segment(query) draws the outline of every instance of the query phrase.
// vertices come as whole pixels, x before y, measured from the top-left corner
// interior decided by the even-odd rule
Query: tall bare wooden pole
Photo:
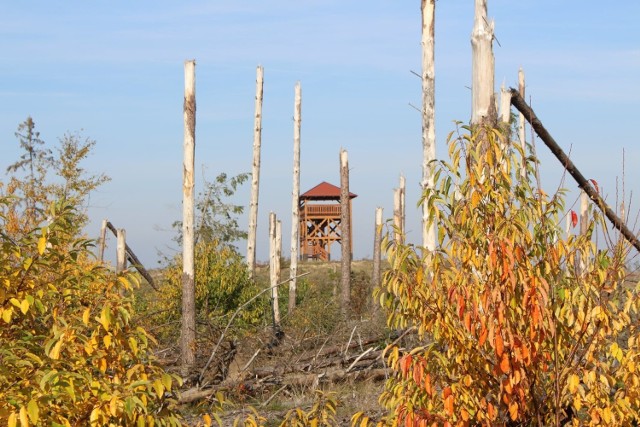
[[[117,229],[117,240],[116,263],[116,273],[121,274],[126,268],[126,233],[125,229]]]
[[[398,245],[402,244],[402,232],[401,205],[401,189],[399,188],[394,189],[393,208],[394,239],[395,243]]]
[[[434,186],[434,180],[433,161],[436,157],[435,136],[435,41],[434,33],[435,23],[435,0],[421,0],[422,32],[421,40],[422,50],[422,143],[423,147],[422,186],[423,191]],[[436,232],[434,224],[429,225],[429,211],[427,202],[422,204],[422,223],[423,247],[430,251],[435,250],[435,240]]]
[[[278,286],[279,273],[278,238],[277,239],[278,230],[276,214],[272,211],[269,216],[269,231],[270,253],[270,278],[271,300],[274,330],[277,332],[280,327],[280,314],[278,298]]]
[[[280,220],[276,220],[276,242],[275,240],[276,247],[276,279],[277,283],[281,282],[281,269],[282,247],[282,224]]]
[[[350,304],[350,296],[351,256],[351,230],[349,182],[348,152],[342,148],[340,151],[340,181],[341,229],[341,250],[342,254],[341,259],[342,274],[341,279],[341,311],[344,316],[348,316]]]
[[[526,158],[526,133],[525,129],[526,123],[525,117],[523,113],[519,112],[518,132],[518,136],[522,149],[522,150]],[[519,86],[518,88],[520,96],[525,100],[525,77],[524,72],[522,68],[519,69],[518,78]],[[523,160],[522,167],[520,172],[523,179],[526,177],[527,173],[526,169],[527,165],[527,162]]]
[[[99,258],[100,262],[104,262],[104,254],[106,243],[106,237],[107,225],[108,221],[107,219],[103,219],[101,226],[100,236],[99,243]]]
[[[492,48],[492,44],[494,32],[494,23],[487,20],[487,0],[475,0],[475,13],[473,30],[471,35],[472,53],[472,112],[471,123],[475,125],[485,123],[492,124],[496,122],[497,117],[494,96],[494,58]]]
[[[580,196],[580,213],[579,217],[580,223],[580,235],[586,235],[588,230],[589,222],[588,207],[590,202],[589,197],[585,191],[581,189]]]
[[[256,242],[259,193],[260,160],[262,121],[263,85],[263,67],[258,65],[256,73],[256,87],[255,106],[254,129],[252,177],[249,224],[247,243],[247,254],[246,259],[250,277],[253,278],[255,274]]]
[[[298,264],[299,232],[300,226],[299,221],[299,204],[300,182],[300,145],[301,123],[301,86],[299,81],[295,84],[294,105],[294,143],[293,166],[292,214],[291,233],[290,273],[288,310],[291,312],[295,309],[296,301],[297,275]]]
[[[506,87],[504,81],[501,86],[500,109],[500,120],[504,125],[508,127],[510,123],[511,103],[511,97],[510,93]]]
[[[401,174],[399,183],[400,197],[400,219],[401,235],[402,243],[406,242],[405,241],[406,225],[406,181],[405,177]]]
[[[195,93],[195,60],[189,60],[184,62],[185,80],[184,107],[184,151],[183,174],[183,226],[182,230],[183,240],[182,308],[182,319],[180,343],[182,370],[186,373],[195,362],[196,329],[195,314],[195,293],[194,260],[195,241],[194,234],[194,175],[195,141],[196,108]]]
[[[377,207],[375,213],[375,226],[374,237],[373,260],[372,285],[373,288],[379,287],[381,280],[381,254],[382,232],[383,207]],[[377,309],[379,305],[374,301],[373,308]]]

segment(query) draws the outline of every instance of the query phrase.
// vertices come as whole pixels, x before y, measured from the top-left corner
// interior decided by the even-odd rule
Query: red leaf
[[[594,186],[597,193],[599,193],[599,187],[597,181],[593,179],[590,179],[590,181]]]
[[[571,220],[572,226],[575,228],[577,226],[578,222],[578,216],[576,212],[572,210],[571,211]]]

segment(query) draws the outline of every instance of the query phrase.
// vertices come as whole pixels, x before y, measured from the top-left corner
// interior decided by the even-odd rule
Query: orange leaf
[[[511,383],[508,378],[506,378],[502,381],[502,385],[504,389],[508,394],[512,394],[513,390]]]
[[[460,412],[462,418],[465,422],[469,420],[469,414],[463,407]]]
[[[463,316],[463,314],[466,306],[466,302],[464,296],[462,295],[458,295],[458,315],[461,319]]]
[[[427,374],[425,378],[424,386],[426,393],[430,396],[434,395],[433,394],[433,390],[432,388],[430,374]]]
[[[443,398],[447,398],[452,395],[452,391],[450,387],[447,387],[443,389]]]
[[[444,408],[448,415],[453,415],[454,409],[454,399],[453,395],[449,395],[446,399],[445,397],[444,406]]]
[[[493,420],[495,418],[496,414],[495,408],[494,407],[492,403],[488,403],[487,408],[487,413],[489,417],[489,419]]]
[[[401,370],[403,377],[406,377],[408,373],[411,364],[412,358],[411,354],[404,356],[401,360]]]
[[[464,325],[468,332],[469,331],[470,333],[471,329],[471,316],[469,312],[466,312],[464,318]]]
[[[504,350],[504,346],[502,337],[501,336],[500,331],[497,331],[495,338],[494,346],[498,357],[502,356]]]
[[[507,373],[510,371],[510,365],[508,355],[505,353],[503,353],[502,358],[500,364],[500,368],[502,372],[506,374]]]
[[[466,387],[469,387],[472,383],[472,379],[470,375],[466,375],[463,379],[463,382]]]
[[[489,247],[490,259],[490,265],[493,269],[496,266],[497,262],[497,255],[492,243],[491,243]]]
[[[424,373],[424,365],[421,363],[416,363],[414,364],[413,373],[413,378],[416,383],[416,384],[420,384],[422,378]]]
[[[512,402],[509,406],[509,410],[510,418],[515,421],[518,417],[518,406],[517,402]]]

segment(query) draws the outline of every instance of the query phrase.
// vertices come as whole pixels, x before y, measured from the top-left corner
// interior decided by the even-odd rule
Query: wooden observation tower
[[[299,197],[300,217],[300,257],[305,260],[312,259],[327,261],[331,259],[330,250],[332,242],[341,242],[341,219],[340,188],[326,182],[322,182]],[[356,198],[357,194],[349,193],[349,207],[351,215],[351,199]],[[348,229],[352,230],[351,223]],[[352,252],[352,247],[348,250]]]

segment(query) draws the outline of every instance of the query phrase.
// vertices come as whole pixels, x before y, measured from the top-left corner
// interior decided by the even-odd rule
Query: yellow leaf
[[[163,373],[161,379],[162,383],[167,391],[171,391],[172,385],[172,380],[170,375],[166,373]]]
[[[22,406],[20,410],[19,416],[21,425],[23,427],[29,427],[29,422],[28,415],[26,407]]]
[[[582,406],[582,402],[580,396],[575,396],[573,400],[573,404],[576,410],[579,412]]]
[[[578,376],[574,374],[573,374],[569,376],[568,383],[569,390],[571,394],[575,394],[577,390],[577,388],[580,382],[580,380]]]
[[[105,348],[109,348],[111,345],[112,339],[110,335],[105,335],[103,338],[103,343]]]
[[[35,399],[31,399],[33,400],[30,400],[27,406],[27,410],[29,417],[31,421],[34,425],[37,425],[39,418],[39,410],[37,402]]]
[[[85,326],[89,324],[90,317],[90,308],[87,308],[83,313],[82,321]]]
[[[105,306],[102,310],[100,316],[99,321],[106,331],[108,332],[110,328],[111,318],[111,313],[110,308],[109,306]]]
[[[134,337],[129,337],[128,342],[129,342],[129,346],[134,356],[137,356],[138,352],[138,348],[137,341]]]
[[[52,359],[57,360],[60,358],[60,354],[62,343],[62,339],[59,339],[58,341],[49,352],[49,357]]]
[[[164,393],[164,386],[160,380],[155,380],[153,384],[153,386],[156,392],[157,397],[160,399],[161,399]]]
[[[90,416],[90,421],[92,425],[96,425],[100,416],[101,412],[102,411],[98,408],[94,408],[91,413]]]
[[[604,419],[607,424],[611,423],[612,419],[612,414],[610,408],[606,407],[605,407],[602,414]]]
[[[45,236],[41,236],[38,241],[37,248],[39,254],[42,255],[44,252],[46,248],[47,240]]]
[[[203,419],[204,425],[206,427],[210,427],[212,422],[211,418],[208,414],[204,414],[206,415],[203,415]]]
[[[472,208],[476,208],[480,201],[480,196],[478,192],[473,192],[471,200],[471,204]]]
[[[113,396],[110,401],[109,408],[110,414],[115,417],[117,414],[117,406],[118,401],[117,396]]]
[[[11,319],[13,312],[13,307],[7,307],[9,308],[5,308],[2,313],[2,318],[8,325],[11,321]]]
[[[20,309],[22,313],[22,314],[26,314],[28,312],[29,308],[29,303],[27,299],[25,299],[21,302],[20,307]]]
[[[8,421],[8,427],[16,427],[17,425],[17,414],[14,412],[9,416]]]

